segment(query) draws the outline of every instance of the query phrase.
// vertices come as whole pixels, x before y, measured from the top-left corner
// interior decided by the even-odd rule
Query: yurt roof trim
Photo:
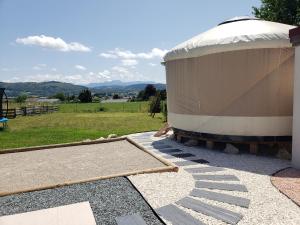
[[[268,48],[279,48],[290,47],[292,46],[289,40],[289,30],[296,27],[294,26],[261,20],[249,17],[236,17],[222,23],[217,26],[186,41],[173,48],[164,56],[164,62],[179,59],[197,57],[210,54],[231,51],[247,49]]]

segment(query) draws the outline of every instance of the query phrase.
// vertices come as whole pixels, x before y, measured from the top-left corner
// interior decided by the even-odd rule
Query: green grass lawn
[[[149,102],[116,102],[114,103],[70,103],[60,104],[59,106],[59,110],[60,112],[69,113],[73,112],[77,113],[100,112],[100,108],[104,109],[101,111],[110,112],[148,112],[149,104]]]
[[[114,112],[82,113],[82,110],[87,109],[91,110],[92,105],[84,104],[77,104],[77,110],[80,106],[80,112],[68,112],[72,106],[64,106],[69,104],[62,105],[60,112],[56,113],[40,115],[36,116],[18,117],[9,121],[7,129],[0,131],[0,149],[23,147],[72,142],[87,139],[96,139],[102,136],[105,137],[110,134],[114,133],[120,136],[132,133],[155,130],[157,130],[162,127],[163,123],[162,116],[158,114],[155,118],[149,117],[147,113]],[[122,103],[102,103],[105,104],[118,104],[122,105]]]

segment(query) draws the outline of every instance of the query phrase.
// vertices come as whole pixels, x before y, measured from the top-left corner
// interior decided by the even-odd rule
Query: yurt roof
[[[164,60],[168,61],[185,58],[199,57],[200,56],[216,53],[230,51],[246,49],[263,48],[272,48],[291,47],[289,39],[289,30],[295,27],[294,26],[262,20],[251,17],[235,17],[221,23],[217,26],[186,41],[173,48],[165,55]]]

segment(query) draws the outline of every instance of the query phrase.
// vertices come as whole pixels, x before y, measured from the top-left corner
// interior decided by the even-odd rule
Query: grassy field
[[[148,112],[149,104],[148,102],[118,102],[114,103],[87,103],[83,104],[81,103],[77,103],[67,104],[69,103],[61,104],[59,106],[60,112],[67,113],[74,113],[72,112],[79,113],[88,113],[104,111],[105,112]],[[101,108],[102,110],[99,109]]]
[[[96,139],[102,136],[106,138],[108,134],[114,133],[120,136],[132,133],[155,130],[159,129],[163,124],[163,120],[161,115],[157,115],[154,119],[150,117],[145,113],[109,112],[89,113],[59,113],[46,114],[37,116],[18,117],[9,121],[9,125],[8,129],[0,131],[0,149],[15,148],[19,147],[43,145],[79,141],[86,139]]]

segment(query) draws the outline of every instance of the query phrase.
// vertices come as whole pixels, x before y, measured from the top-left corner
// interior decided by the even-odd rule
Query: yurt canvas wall
[[[234,47],[216,51],[217,47],[213,46],[214,50],[205,54],[201,54],[201,47],[207,52],[208,46],[195,47],[187,42],[181,46],[190,46],[192,55],[188,56],[188,51],[184,51],[184,47],[177,48],[165,56],[165,61],[167,84],[168,112],[168,122],[175,128],[195,132],[212,134],[246,136],[290,136],[292,129],[293,86],[294,50],[287,41],[285,45],[283,40],[279,39],[277,47],[268,43],[263,46],[261,40],[257,48],[249,47],[235,48],[239,44],[230,43]],[[202,37],[200,45],[204,42]],[[178,51],[183,57],[177,55]],[[199,55],[195,54],[197,49]]]

